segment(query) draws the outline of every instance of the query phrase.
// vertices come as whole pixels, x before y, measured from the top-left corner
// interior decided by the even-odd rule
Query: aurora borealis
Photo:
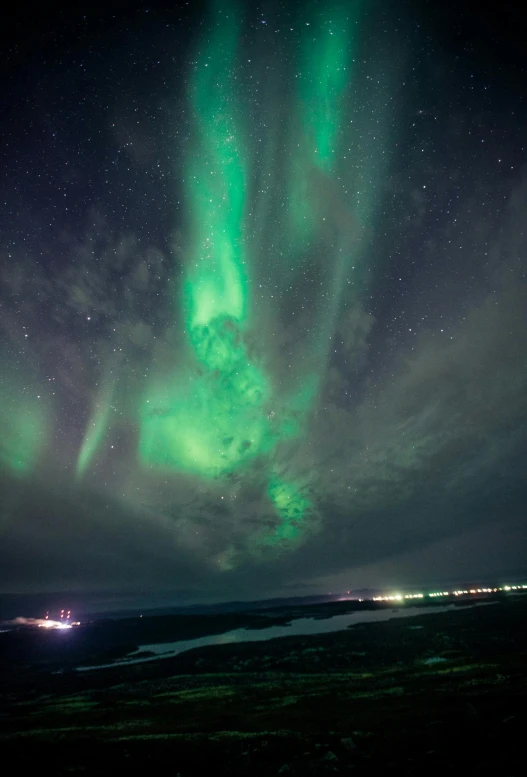
[[[30,85],[27,101],[17,108],[18,87],[6,80],[2,269],[0,420],[1,545],[4,561],[0,584],[7,590],[166,590],[207,597],[318,589],[441,578],[480,573],[495,561],[495,574],[515,572],[527,543],[521,520],[525,500],[527,352],[524,210],[527,201],[521,142],[524,110],[513,87],[518,67],[513,56],[494,72],[478,47],[491,44],[461,9],[459,23],[472,48],[451,41],[448,22],[425,4],[330,0],[249,5],[230,0],[211,0],[194,7],[144,7],[99,18],[69,15],[56,23],[71,43],[29,37],[30,58],[13,52],[13,72]]]
[[[287,397],[278,416],[272,409],[276,402],[276,377],[266,372],[264,344],[254,335],[255,323],[251,308],[251,270],[253,259],[248,236],[251,227],[248,186],[252,155],[247,151],[243,123],[243,91],[236,86],[239,8],[219,3],[212,13],[210,39],[202,47],[192,73],[189,90],[192,121],[191,138],[183,158],[184,194],[189,213],[189,252],[181,304],[184,312],[187,341],[196,364],[162,377],[144,402],[140,438],[140,456],[145,465],[177,471],[190,471],[199,477],[212,478],[239,471],[256,460],[272,474],[272,455],[280,441],[301,435],[316,394],[311,387],[294,422]],[[275,191],[285,197],[291,191],[293,223],[281,223],[281,238],[298,256],[321,236],[314,212],[322,209],[306,179],[313,169],[319,169],[322,180],[330,177],[339,160],[341,113],[349,77],[347,58],[353,46],[346,29],[350,20],[339,2],[313,15],[300,44],[307,71],[302,77],[293,103],[300,116],[298,152],[292,151],[292,171],[281,186],[277,182]],[[306,528],[305,513],[312,501],[274,473],[267,493],[282,523],[270,531],[266,544],[300,539]],[[331,307],[338,310],[340,271],[333,282]],[[294,381],[301,386],[317,382],[310,374],[297,374]],[[335,258],[336,265],[353,260],[353,248],[346,246],[346,259]],[[304,50],[315,40],[314,56],[310,59]],[[250,354],[247,339],[251,334],[254,354]],[[322,324],[320,330],[328,341],[327,327]],[[325,358],[309,369],[324,367]],[[328,318],[326,308],[320,318]]]

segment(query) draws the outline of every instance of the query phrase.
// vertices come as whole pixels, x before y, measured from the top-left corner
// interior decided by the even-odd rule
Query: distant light
[[[517,584],[513,585],[507,585],[500,587],[488,587],[465,589],[461,589],[450,591],[434,591],[426,594],[422,593],[407,594],[393,593],[372,597],[369,601],[380,602],[398,602],[406,600],[418,599],[422,599],[426,596],[432,598],[451,596],[463,596],[495,593],[501,591],[506,591],[527,590],[527,584]],[[368,601],[367,599],[360,599],[357,601]]]
[[[53,629],[57,629],[70,628],[70,624],[65,623],[61,621],[57,621],[46,619],[37,624],[39,628]]]

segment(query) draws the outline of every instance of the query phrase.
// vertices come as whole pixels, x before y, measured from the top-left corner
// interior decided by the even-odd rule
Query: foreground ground
[[[462,773],[513,777],[524,773],[523,738],[527,720],[527,597],[512,598],[467,610],[358,626],[333,634],[203,648],[176,657],[133,666],[80,673],[68,670],[56,675],[57,665],[42,667],[26,662],[3,668],[0,743],[3,759],[12,759],[23,772],[41,767],[54,774],[72,774],[158,773],[184,777],[199,775],[366,775]]]

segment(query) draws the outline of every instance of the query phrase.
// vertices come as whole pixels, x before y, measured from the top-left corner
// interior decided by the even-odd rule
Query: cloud
[[[2,538],[5,559],[0,586],[32,585],[110,587],[165,587],[203,588],[211,584],[216,591],[235,591],[256,577],[252,591],[269,584],[270,574],[276,587],[358,566],[362,569],[390,569],[389,559],[408,557],[493,521],[515,520],[521,499],[527,418],[527,288],[512,270],[514,262],[502,262],[491,291],[466,305],[458,325],[445,331],[425,329],[385,378],[368,384],[361,400],[342,402],[342,389],[353,387],[353,367],[366,353],[376,320],[359,305],[350,308],[339,323],[339,336],[349,360],[333,365],[328,385],[304,438],[278,447],[272,462],[285,477],[305,483],[322,519],[322,530],[302,547],[279,558],[254,557],[250,538],[276,523],[258,462],[241,473],[208,483],[176,475],[155,477],[138,469],[128,453],[108,475],[107,487],[93,480],[62,495],[34,480],[23,497],[17,496]],[[62,383],[82,384],[78,351],[64,340]],[[148,323],[140,319],[130,328],[131,338],[139,348],[147,339]],[[147,274],[140,263],[132,263],[141,287]],[[89,285],[86,293],[96,297],[101,285]],[[231,559],[238,566],[228,572]],[[18,488],[11,482],[9,494]]]
[[[187,583],[196,583],[198,577],[206,581],[206,569],[196,569],[196,560],[174,522],[160,514],[133,508],[102,492],[72,484],[61,489],[35,478],[22,489],[19,482],[3,473],[1,484],[9,520],[4,519],[0,527],[3,561],[0,571],[0,589],[5,590],[69,590],[92,591],[109,587],[119,590],[154,587],[172,589]]]
[[[527,284],[514,272],[515,256],[502,265],[491,292],[471,305],[464,301],[465,313],[459,325],[447,332],[424,330],[414,347],[385,380],[369,387],[364,400],[354,407],[328,403],[324,412],[318,414],[316,424],[318,460],[313,469],[316,498],[325,505],[326,525],[322,541],[334,549],[331,566],[378,561],[405,548],[419,547],[442,537],[454,536],[487,521],[501,522],[509,514],[516,514],[524,496],[525,443],[527,428]],[[311,562],[321,568],[315,557]]]
[[[265,465],[257,459],[241,471],[208,481],[138,466],[136,403],[151,363],[175,370],[184,356],[170,306],[173,266],[156,246],[144,246],[134,234],[116,235],[96,213],[82,238],[62,237],[67,262],[57,262],[49,273],[28,257],[3,266],[2,278],[7,294],[0,321],[4,337],[16,353],[24,345],[27,363],[51,367],[63,415],[57,416],[48,454],[33,477],[25,480],[1,473],[4,499],[1,528],[0,589],[180,588],[218,592],[262,591],[324,578],[355,567],[374,577],[374,570],[426,569],[416,561],[422,553],[440,568],[440,556],[451,543],[466,553],[478,531],[515,531],[517,549],[527,544],[517,520],[524,511],[527,415],[527,285],[521,271],[525,248],[523,229],[527,185],[521,184],[513,193],[493,245],[474,214],[474,233],[488,245],[473,257],[475,280],[444,302],[450,313],[447,325],[424,324],[409,345],[398,346],[381,332],[382,316],[369,313],[364,302],[351,302],[338,319],[334,338],[337,354],[331,358],[320,399],[301,437],[278,445]],[[317,534],[300,547],[279,557],[256,552],[257,538],[278,524],[266,489],[269,470],[300,486],[315,506]],[[71,474],[83,422],[108,369],[117,371],[115,405],[107,439],[85,481],[76,484]],[[293,360],[310,361],[305,330],[312,325],[309,310],[275,334],[281,345],[270,352],[276,367],[278,404]],[[431,300],[425,292],[416,306],[425,309]],[[440,232],[429,250],[442,244]],[[475,538],[475,553],[484,558]],[[63,397],[74,398],[70,408]]]

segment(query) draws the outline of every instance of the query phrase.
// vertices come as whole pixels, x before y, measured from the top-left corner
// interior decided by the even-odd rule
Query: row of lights
[[[428,593],[427,596],[431,598],[450,596],[471,595],[485,593],[492,593],[506,591],[527,590],[527,585],[516,585],[490,588],[479,588],[449,591],[441,591]],[[410,594],[404,594],[395,593],[389,595],[373,597],[373,601],[402,601],[412,599],[423,599],[426,595],[422,593]]]
[[[390,595],[373,597],[373,601],[401,601],[411,599],[420,599],[424,598],[424,594],[420,593],[415,594],[408,594],[404,595],[400,594],[392,594]]]

